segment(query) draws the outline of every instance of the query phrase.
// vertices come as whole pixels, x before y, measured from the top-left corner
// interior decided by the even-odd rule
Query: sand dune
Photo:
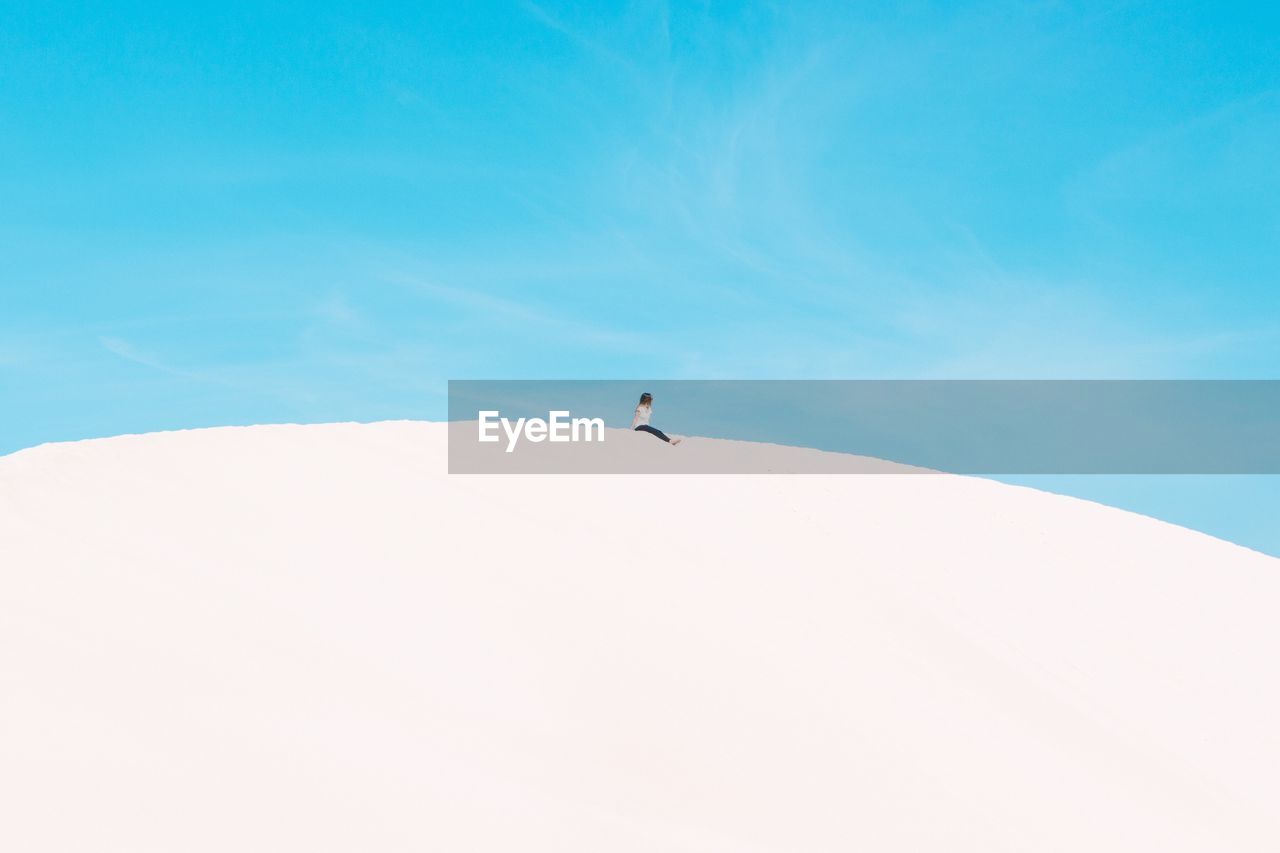
[[[477,474],[733,474],[939,474],[929,469],[863,456],[750,441],[678,437],[681,445],[675,448],[650,435],[625,429],[605,429],[607,440],[552,443],[522,441],[508,448],[507,442],[478,443],[475,420],[448,423],[448,470],[452,473]]]
[[[944,476],[560,477],[446,477],[444,424],[399,423],[209,429],[46,446],[0,458],[0,835],[13,851],[591,851],[1272,851],[1280,849],[1280,686],[1280,561],[1171,525],[1098,505],[975,479]],[[778,470],[792,470],[798,450],[776,447]],[[691,464],[715,442],[682,445]]]

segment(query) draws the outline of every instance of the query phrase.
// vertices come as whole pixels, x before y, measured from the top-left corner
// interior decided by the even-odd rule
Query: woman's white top
[[[631,427],[633,430],[637,427],[643,425],[648,425],[652,409],[651,405],[638,405],[635,410]]]

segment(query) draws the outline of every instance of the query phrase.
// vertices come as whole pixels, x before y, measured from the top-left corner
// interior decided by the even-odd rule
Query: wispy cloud
[[[624,69],[633,75],[639,74],[636,65],[624,55],[610,48],[601,40],[569,25],[559,17],[544,6],[529,0],[519,0],[519,6],[530,18],[550,30],[560,35],[582,50],[600,60]]]
[[[124,360],[172,375],[190,379],[197,379],[201,378],[196,374],[167,365],[157,358],[141,351],[128,341],[118,337],[110,336],[99,336],[98,341],[102,348]]]

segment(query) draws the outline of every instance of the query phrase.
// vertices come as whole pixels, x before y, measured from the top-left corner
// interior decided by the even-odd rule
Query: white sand
[[[454,473],[483,474],[757,474],[776,473],[799,474],[935,474],[939,472],[869,457],[764,443],[733,440],[673,437],[682,443],[674,447],[649,434],[625,429],[606,429],[606,440],[552,443],[520,441],[509,449],[505,436],[495,443],[479,443],[476,421],[451,421],[448,426],[449,470]]]
[[[1280,561],[1131,513],[985,481],[950,477],[444,477],[444,425],[388,423],[205,430],[46,446],[0,459],[0,843],[11,851],[306,851],[637,851],[1280,851]]]

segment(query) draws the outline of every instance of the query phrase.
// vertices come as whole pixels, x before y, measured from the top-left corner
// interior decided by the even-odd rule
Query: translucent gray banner
[[[458,474],[779,473],[946,473],[996,475],[1065,474],[1280,474],[1280,381],[1270,380],[548,380],[454,380],[449,382],[449,470]],[[630,429],[641,393],[653,395],[647,424],[660,434]]]

